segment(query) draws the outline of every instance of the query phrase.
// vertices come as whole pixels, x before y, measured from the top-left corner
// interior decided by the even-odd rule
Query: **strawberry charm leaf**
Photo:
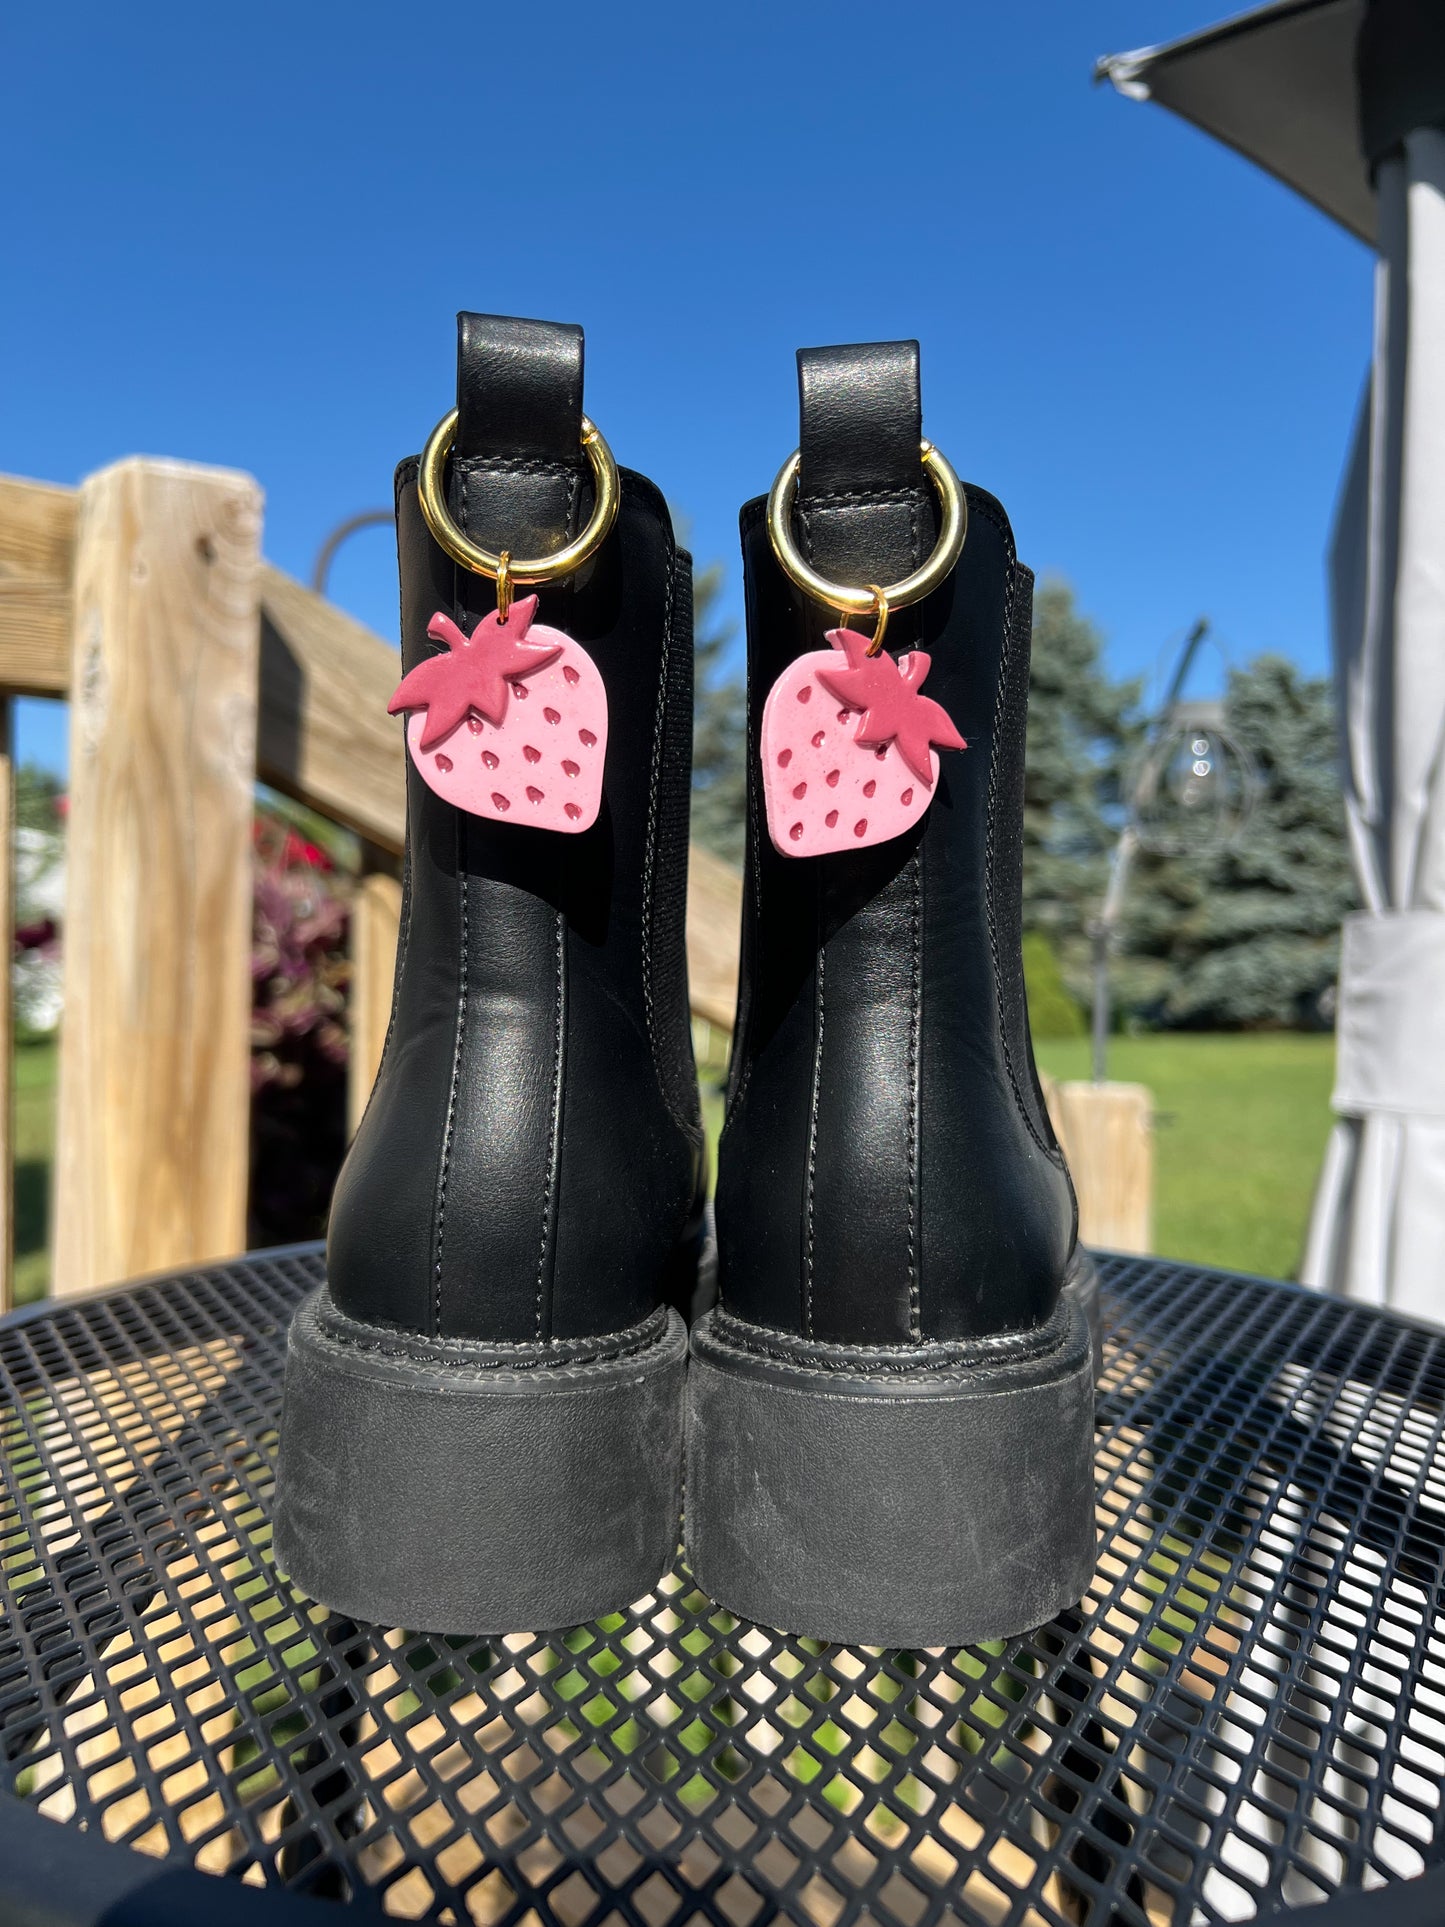
[[[405,675],[388,703],[388,714],[423,709],[427,712],[417,748],[425,752],[447,737],[472,713],[500,728],[507,714],[511,683],[546,667],[561,654],[561,646],[526,641],[539,599],[534,594],[514,602],[504,621],[495,611],[480,620],[469,637],[449,618],[438,611],[428,623],[428,636],[447,645],[447,653],[428,657]]]
[[[847,658],[848,668],[817,669],[817,681],[845,707],[862,712],[854,740],[861,747],[876,748],[896,744],[899,755],[922,784],[931,788],[933,778],[930,748],[966,749],[966,743],[941,704],[919,692],[932,664],[930,654],[916,649],[897,662],[885,651],[870,657],[870,639],[844,627],[827,632],[827,640]]]

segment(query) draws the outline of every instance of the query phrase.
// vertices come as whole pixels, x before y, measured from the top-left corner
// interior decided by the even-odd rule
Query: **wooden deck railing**
[[[262,558],[263,494],[244,473],[136,458],[102,470],[73,490],[0,477],[0,910],[0,930],[11,928],[14,800],[9,711],[15,694],[71,700],[63,1023],[54,1185],[52,1291],[79,1294],[127,1276],[233,1253],[244,1245],[248,1170],[251,848],[257,778],[356,832],[363,838],[363,872],[353,904],[351,1107],[354,1119],[370,1087],[386,1026],[399,910],[396,864],[404,833],[404,753],[400,729],[384,712],[398,672],[394,648]],[[735,872],[695,849],[689,897],[689,952],[695,1015],[724,1030],[731,1024],[741,892]],[[0,994],[0,1306],[9,1304],[12,1266],[11,1007],[7,972]]]

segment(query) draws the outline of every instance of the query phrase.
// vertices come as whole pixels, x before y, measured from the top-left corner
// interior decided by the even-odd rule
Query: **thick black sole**
[[[641,1326],[603,1339],[530,1346],[427,1339],[345,1318],[322,1287],[299,1306],[289,1333],[273,1536],[278,1567],[314,1599],[354,1617],[410,1630],[462,1634],[550,1630],[582,1623],[647,1594],[671,1564],[677,1545],[686,1331],[676,1310],[660,1310]]]
[[[1026,1632],[1082,1598],[1094,1569],[1093,1428],[1094,1345],[1080,1277],[1048,1325],[1025,1339],[890,1348],[825,1346],[709,1312],[692,1330],[687,1423],[686,1545],[693,1574],[701,1590],[741,1617],[787,1631],[840,1643],[903,1647],[960,1645]]]

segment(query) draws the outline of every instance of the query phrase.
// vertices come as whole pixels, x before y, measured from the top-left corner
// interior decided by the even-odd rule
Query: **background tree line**
[[[1256,804],[1241,836],[1228,848],[1138,859],[1123,921],[1114,979],[1119,1020],[1132,1026],[1197,1029],[1316,1028],[1332,1023],[1340,921],[1356,904],[1341,801],[1332,684],[1268,653],[1229,673],[1224,697],[1228,728],[1252,757],[1258,781]],[[1142,685],[1107,675],[1099,631],[1078,609],[1069,586],[1055,580],[1039,586],[1034,613],[1024,827],[1026,961],[1035,1026],[1042,1036],[1079,1033],[1090,993],[1088,925],[1100,902],[1127,789],[1136,772],[1143,742]],[[716,565],[698,576],[694,835],[735,864],[742,862],[745,708],[742,680],[729,664],[730,631],[717,619],[722,570]]]

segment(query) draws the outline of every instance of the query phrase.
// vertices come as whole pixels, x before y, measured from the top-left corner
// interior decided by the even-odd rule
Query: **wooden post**
[[[164,461],[128,460],[88,478],[82,487],[76,543],[63,1020],[55,1182],[53,1291],[78,1294],[132,1275],[221,1256],[244,1247],[248,1168],[251,861],[257,705],[261,493],[248,475]]]
[[[1051,1118],[1068,1162],[1079,1201],[1079,1237],[1086,1245],[1132,1253],[1149,1253],[1152,1243],[1153,1161],[1151,1092],[1142,1085],[1111,1082],[1096,1084],[1080,1081],[1045,1085]]]
[[[361,875],[352,904],[348,1092],[348,1136],[355,1136],[374,1083],[390,1021],[395,963],[399,936],[402,892],[400,882],[390,869],[377,867]],[[380,862],[379,855],[367,852],[371,861]]]

